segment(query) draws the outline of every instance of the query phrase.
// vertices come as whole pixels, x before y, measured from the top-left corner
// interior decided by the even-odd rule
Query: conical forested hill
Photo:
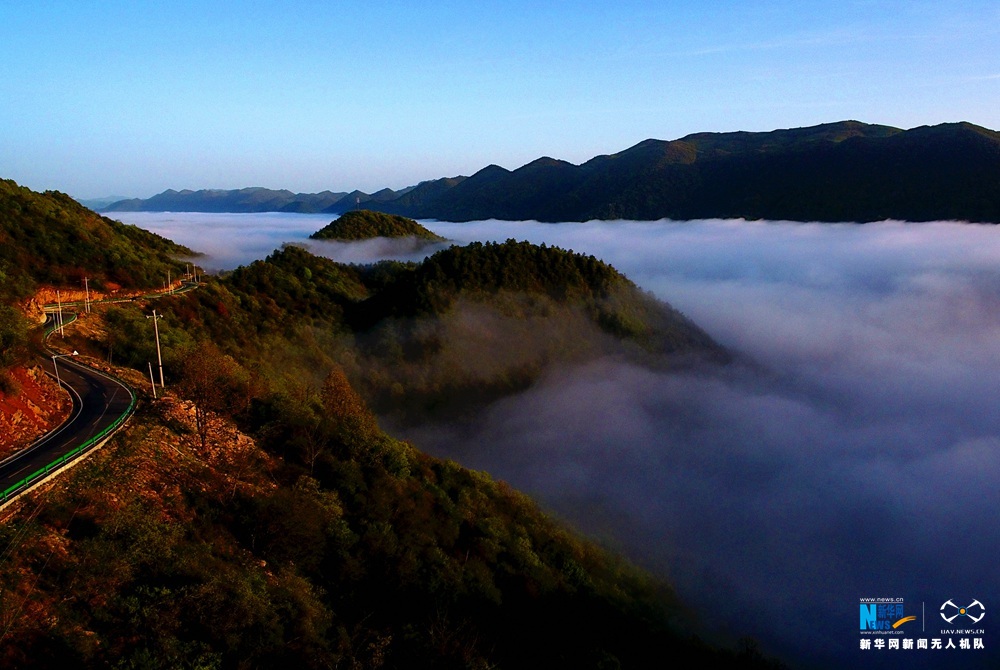
[[[352,241],[383,237],[414,237],[434,241],[443,241],[444,239],[413,220],[405,217],[368,210],[354,210],[343,214],[337,219],[318,231],[310,235],[310,239]]]

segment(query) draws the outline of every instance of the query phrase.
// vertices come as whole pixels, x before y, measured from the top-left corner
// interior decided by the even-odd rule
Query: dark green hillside
[[[39,284],[83,290],[83,277],[89,277],[90,287],[99,290],[115,286],[134,288],[161,288],[169,270],[177,278],[185,265],[171,259],[175,255],[192,255],[193,251],[154,234],[98,215],[82,206],[67,195],[57,192],[36,193],[9,180],[0,180],[0,296],[10,299],[22,298],[31,294]]]
[[[6,667],[120,667],[403,668],[644,667],[652,657],[659,663],[751,668],[735,653],[713,649],[685,631],[685,611],[669,588],[557,525],[524,496],[486,476],[425,455],[383,434],[335,368],[320,387],[298,396],[273,387],[254,395],[256,414],[267,419],[257,432],[257,447],[227,442],[225,430],[213,426],[206,449],[169,405],[153,404],[133,421],[133,429],[68,475],[69,484],[33,499],[26,512],[0,526],[6,552],[0,573],[6,596],[0,604],[6,622],[0,661]],[[209,350],[207,362],[216,367],[226,359]]]
[[[444,241],[444,239],[413,220],[404,217],[368,210],[356,210],[345,213],[320,230],[310,235],[310,239],[348,241],[369,239],[379,237],[414,237],[434,241]]]
[[[92,290],[101,291],[120,287],[133,288],[161,288],[169,271],[176,279],[184,269],[184,264],[171,259],[175,255],[192,255],[191,250],[149,232],[102,217],[85,208],[67,195],[57,192],[36,193],[9,180],[0,180],[0,384],[6,379],[5,370],[12,365],[24,363],[28,356],[28,322],[13,304],[30,296],[43,286],[82,291],[86,277]]]
[[[302,323],[316,322],[336,330],[342,329],[345,311],[353,309],[354,305],[368,297],[369,291],[361,281],[358,270],[311,254],[296,246],[288,246],[265,259],[235,270],[225,280],[224,287],[212,288],[232,295],[222,299],[223,311],[227,302],[234,302],[233,312],[248,311],[256,316],[245,326],[249,332],[266,332],[280,326],[283,331],[289,333]],[[243,310],[236,309],[236,304],[242,306]]]
[[[473,243],[464,247],[454,246],[433,255],[420,264],[400,269],[388,285],[359,308],[360,317],[370,323],[387,317],[443,315],[462,297],[486,302],[498,294],[515,293],[551,299],[555,303],[580,306],[602,329],[615,336],[636,340],[663,353],[719,350],[704,332],[669,306],[648,296],[611,266],[593,257],[543,245],[508,240],[503,243]]]
[[[419,264],[380,266],[362,272],[362,277],[372,289],[372,296],[346,310],[359,352],[345,364],[375,407],[400,419],[426,420],[428,416],[455,416],[501,396],[527,388],[552,367],[611,355],[632,357],[648,365],[671,366],[696,360],[727,361],[730,356],[704,332],[671,307],[646,294],[610,266],[592,257],[554,248],[510,240],[502,244],[478,243],[440,251]]]
[[[427,419],[427,412],[450,416],[525,388],[554,366],[590,360],[607,355],[630,357],[644,365],[673,367],[699,360],[726,362],[730,356],[705,333],[670,306],[647,295],[610,266],[594,258],[550,247],[508,241],[502,244],[476,244],[442,250],[419,264],[387,262],[365,267],[344,266],[292,246],[232,273],[224,280],[175,303],[181,321],[206,324],[208,338],[271,356],[276,375],[284,365],[280,351],[289,351],[289,344],[277,344],[273,337],[306,338],[327,357],[338,360],[368,401],[379,411],[414,420]],[[133,355],[122,349],[119,354],[137,362],[148,355],[149,346]]]

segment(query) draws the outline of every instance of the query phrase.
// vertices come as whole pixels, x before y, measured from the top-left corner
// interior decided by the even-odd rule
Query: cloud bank
[[[285,244],[294,244],[305,247],[313,253],[343,263],[368,263],[383,259],[418,260],[449,245],[446,243],[431,243],[413,238],[381,238],[349,243],[326,240],[310,240],[309,236],[338,217],[330,214],[235,213],[157,212],[114,212],[110,217],[151,231],[188,246],[204,255],[194,259],[209,272],[229,270],[265,257]]]
[[[940,657],[874,658],[860,654],[856,612],[861,597],[905,597],[909,614],[919,614],[922,601],[932,616],[947,599],[999,602],[998,536],[992,517],[1000,502],[1000,414],[995,408],[1000,364],[1000,228],[949,223],[826,225],[712,221],[684,223],[472,224],[469,236],[523,236],[597,254],[686,313],[723,343],[743,352],[762,366],[707,374],[661,374],[608,360],[552,374],[543,384],[494,406],[469,431],[432,426],[409,435],[421,447],[510,481],[574,524],[609,541],[674,583],[708,627],[734,635],[753,634],[773,651],[807,664],[941,667]],[[960,661],[975,666],[997,660],[981,652]],[[456,224],[442,224],[435,232],[458,238]]]

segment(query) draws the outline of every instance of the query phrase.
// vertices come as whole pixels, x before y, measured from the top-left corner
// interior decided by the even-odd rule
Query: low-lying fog
[[[382,259],[419,260],[448,244],[427,245],[413,238],[393,239],[382,238],[348,243],[329,240],[308,240],[309,235],[325,226],[336,216],[328,214],[239,213],[139,212],[116,212],[106,215],[111,218],[149,230],[187,246],[204,255],[196,259],[199,265],[211,272],[231,269],[265,257],[286,243],[302,246],[317,254],[345,263],[366,263]]]
[[[545,506],[668,578],[711,630],[757,636],[765,649],[811,666],[977,666],[996,661],[991,620],[1000,605],[1000,539],[994,519],[1000,498],[1000,227],[951,223],[801,224],[731,221],[538,224],[487,221],[463,224],[428,222],[428,228],[459,243],[476,240],[526,239],[595,254],[682,311],[722,343],[756,360],[767,373],[736,369],[718,375],[658,373],[609,360],[555,373],[536,388],[498,403],[466,433],[431,426],[406,435],[425,450],[491,473],[536,496]],[[283,241],[301,242],[330,217],[175,214],[173,224],[157,225],[149,214],[121,217],[201,250],[229,249],[223,267],[264,255]],[[905,598],[906,614],[919,617],[903,627],[906,637],[940,637],[939,607],[948,599],[962,606],[978,599],[990,614],[980,624],[987,650],[859,651],[858,598]],[[387,250],[313,243],[313,249],[340,260],[358,260]],[[239,225],[220,240],[214,217],[238,217]]]

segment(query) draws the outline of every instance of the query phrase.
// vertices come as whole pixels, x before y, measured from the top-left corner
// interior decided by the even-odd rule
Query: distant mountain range
[[[128,199],[127,196],[117,195],[119,196],[109,196],[98,198],[73,198],[81,205],[95,211],[100,211],[117,202]]]
[[[599,156],[579,165],[544,157],[511,171],[492,164],[469,177],[442,178],[397,191],[303,194],[257,188],[228,191],[166,191],[147,200],[125,200],[109,206],[105,211],[300,212],[342,213],[358,207],[417,218],[462,221],[485,219],[559,221],[602,219],[656,220],[661,219],[739,218],[811,221],[874,221],[888,218],[915,221],[944,219],[1000,223],[1000,133],[964,122],[906,129],[848,121],[810,127],[767,132],[699,133],[671,141],[649,139],[619,153]]]

